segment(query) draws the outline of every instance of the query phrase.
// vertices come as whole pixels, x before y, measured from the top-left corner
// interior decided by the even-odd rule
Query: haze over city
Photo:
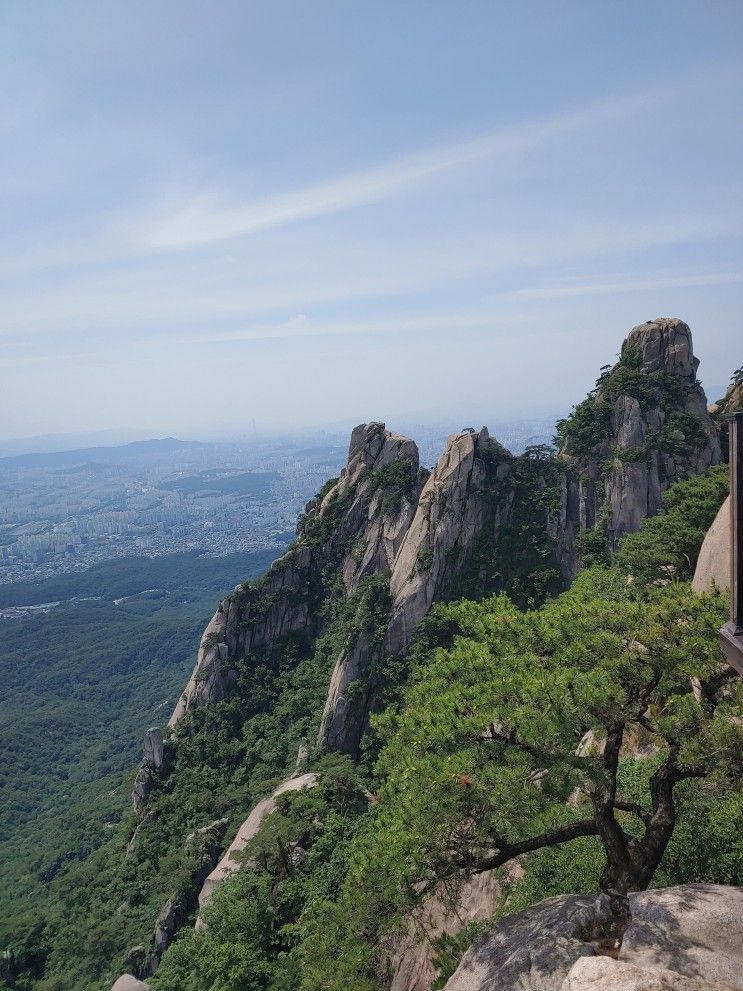
[[[660,315],[678,315],[692,326],[705,390],[715,399],[740,361],[743,266],[743,208],[740,177],[743,7],[738,3],[701,3],[542,4],[451,4],[221,3],[216,18],[210,5],[177,2],[4,3],[0,9],[0,193],[6,218],[0,236],[0,273],[4,300],[0,321],[0,440],[63,431],[127,430],[140,437],[346,426],[373,418],[461,423],[565,413],[565,396],[583,396],[630,326]]]

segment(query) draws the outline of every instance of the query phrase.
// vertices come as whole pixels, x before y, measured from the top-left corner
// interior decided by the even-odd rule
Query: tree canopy
[[[356,840],[351,869],[338,899],[308,920],[305,981],[310,988],[378,988],[394,933],[431,892],[454,890],[467,875],[503,866],[517,856],[542,855],[557,844],[576,843],[588,866],[587,888],[630,890],[648,886],[670,842],[677,817],[677,798],[687,784],[695,786],[694,801],[731,799],[739,820],[740,744],[741,681],[721,661],[716,632],[725,615],[725,600],[717,593],[696,598],[685,583],[639,586],[617,569],[593,568],[581,575],[570,590],[538,611],[520,613],[505,596],[439,607],[439,612],[458,624],[461,634],[419,670],[401,712],[381,717],[380,730],[387,740],[376,769],[383,781],[378,804]],[[330,976],[325,964],[332,941],[343,964]],[[738,844],[732,879],[740,879],[743,855]]]

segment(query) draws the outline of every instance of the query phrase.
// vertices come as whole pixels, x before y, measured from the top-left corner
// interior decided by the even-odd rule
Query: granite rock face
[[[298,524],[296,542],[284,556],[275,562],[259,583],[239,587],[221,603],[202,635],[194,670],[168,721],[172,743],[164,740],[159,729],[148,732],[144,755],[131,798],[140,817],[144,816],[156,776],[167,776],[170,750],[177,742],[179,732],[187,731],[187,716],[193,711],[226,698],[234,687],[238,664],[292,634],[310,641],[319,631],[319,618],[313,604],[322,571],[329,566],[341,573],[347,596],[354,594],[364,577],[388,573],[415,511],[422,484],[417,446],[409,439],[386,430],[382,422],[358,426],[352,433],[347,463],[339,477],[320,496],[310,502]]]
[[[453,435],[424,485],[415,443],[375,422],[353,429],[346,466],[337,481],[308,506],[293,549],[272,567],[259,587],[239,588],[220,605],[203,638],[194,672],[171,718],[172,729],[192,709],[226,697],[236,678],[235,662],[293,633],[311,637],[319,631],[311,593],[319,573],[330,564],[339,571],[347,595],[352,596],[367,577],[389,575],[390,613],[383,639],[362,633],[336,658],[318,738],[319,746],[355,756],[383,686],[379,672],[387,658],[401,656],[433,603],[461,595],[463,576],[470,575],[484,549],[494,549],[506,534],[514,539],[515,458],[482,429]],[[581,407],[589,430],[569,436],[560,454],[561,477],[558,504],[543,520],[544,540],[563,588],[571,582],[581,565],[580,535],[599,527],[609,543],[639,527],[643,519],[659,511],[663,491],[676,480],[704,470],[721,458],[717,432],[696,374],[690,327],[676,318],[660,318],[633,328],[623,345],[620,361],[600,379],[596,392]],[[508,565],[500,563],[500,575],[478,584],[477,595],[498,591],[506,584]]]
[[[112,986],[111,991],[149,991],[149,985],[141,981],[129,974],[124,974]]]
[[[445,986],[446,991],[561,991],[563,980],[578,957],[595,955],[593,944],[580,938],[582,932],[595,925],[597,919],[611,921],[607,897],[567,895],[549,899],[504,919],[480,936],[465,954],[459,966]]]
[[[358,756],[360,743],[384,688],[382,672],[388,659],[401,657],[432,605],[467,593],[475,597],[501,591],[509,579],[510,559],[519,553],[519,541],[543,545],[542,567],[555,572],[557,590],[568,585],[581,566],[581,534],[599,527],[611,542],[660,509],[662,492],[677,479],[703,471],[720,460],[718,435],[699,382],[689,327],[678,319],[661,318],[633,328],[623,345],[620,361],[602,376],[595,392],[582,404],[580,429],[569,434],[558,457],[530,463],[528,453],[516,459],[483,429],[452,434],[431,475],[421,470],[415,443],[375,422],[354,428],[345,467],[305,508],[294,543],[258,583],[239,586],[221,602],[202,636],[194,670],[169,720],[169,733],[149,730],[133,796],[142,831],[147,828],[149,798],[157,782],[166,777],[180,739],[189,732],[191,712],[229,697],[241,668],[291,635],[309,645],[323,630],[323,582],[332,574],[343,602],[357,603],[373,579],[387,588],[388,617],[373,631],[363,629],[348,640],[334,664],[317,743],[322,748]],[[591,946],[573,937],[581,917],[599,910],[593,900],[579,899],[544,909],[533,924],[525,913],[501,925],[521,927],[517,938],[534,943],[533,966],[539,974],[541,949],[557,956],[562,976],[556,985],[545,969],[543,991],[557,990],[577,957],[593,953]],[[203,910],[219,881],[239,867],[239,855],[283,791],[312,785],[315,775],[304,773],[310,750],[305,747],[292,777],[256,806],[220,862],[216,853],[204,875],[199,904]],[[432,960],[419,956],[415,962],[399,956],[395,991],[422,991]],[[167,943],[195,908],[170,901],[163,908],[154,936],[156,951]],[[531,505],[523,482],[526,458],[528,486],[551,493],[548,501]],[[513,948],[507,973],[520,973],[525,957]],[[522,505],[527,505],[536,527],[524,537]],[[469,962],[486,980],[488,953]],[[452,989],[509,987],[497,983],[451,985]]]
[[[227,696],[237,674],[231,661],[245,657],[290,634],[312,634],[317,621],[309,609],[313,582],[327,563],[340,555],[340,568],[348,594],[353,593],[364,576],[388,571],[414,511],[420,486],[417,481],[419,462],[417,446],[411,440],[386,430],[382,423],[369,423],[353,429],[347,463],[339,478],[322,497],[309,503],[299,524],[295,546],[273,565],[258,588],[238,587],[233,595],[223,601],[204,633],[194,671],[168,723],[173,728],[187,712]],[[390,482],[399,488],[401,478],[406,490],[397,501],[389,499]],[[313,535],[319,529],[323,534],[324,542],[318,542]]]
[[[698,976],[686,977],[677,972],[659,968],[645,969],[604,956],[602,957],[583,957],[574,964],[564,982],[560,991],[731,991],[731,985],[708,981],[704,977]]]
[[[706,535],[698,558],[692,583],[693,590],[698,594],[708,591],[714,586],[720,589],[726,589],[730,587],[731,561],[731,503],[728,495]]]
[[[513,458],[483,429],[478,433],[466,431],[449,437],[445,450],[425,484],[394,556],[388,559],[391,604],[389,623],[381,646],[370,643],[369,638],[360,636],[352,649],[341,654],[333,671],[319,736],[321,746],[355,755],[374,706],[379,685],[372,674],[375,660],[402,654],[420,623],[434,602],[445,600],[456,593],[459,580],[472,562],[478,541],[497,543],[500,531],[508,519],[513,499],[513,488],[508,484]],[[352,696],[348,689],[352,684],[356,690]]]
[[[666,968],[688,977],[701,977],[743,990],[743,888],[701,884],[690,884],[670,888],[645,891],[630,896],[633,921],[625,935],[619,959],[643,968]]]
[[[549,899],[504,919],[476,939],[445,986],[445,991],[578,991],[589,986],[567,983],[602,969],[606,973],[611,964],[585,963],[582,958],[606,961],[605,949],[592,939],[610,919],[605,896],[563,896]],[[716,885],[693,884],[629,894],[631,917],[617,953],[619,963],[646,973],[659,972],[666,981],[669,971],[679,979],[706,981],[714,987],[743,988],[743,889]],[[677,983],[667,986],[682,991],[703,991],[703,985]],[[666,991],[666,987],[654,976],[646,991]],[[621,983],[593,985],[599,987],[625,988]],[[639,988],[645,985],[626,985]]]
[[[134,781],[132,796],[132,802],[135,810],[140,817],[145,814],[148,800],[155,783],[156,777],[161,774],[167,774],[170,766],[172,755],[169,745],[165,741],[162,731],[158,726],[148,730],[145,734],[143,748],[143,758]]]
[[[269,796],[258,803],[240,827],[233,841],[218,863],[203,880],[203,885],[198,896],[200,914],[211,902],[215,889],[227,878],[240,869],[242,863],[240,856],[250,841],[255,837],[265,817],[276,811],[278,798],[282,795],[290,792],[313,787],[317,781],[317,776],[312,773],[305,773],[287,780],[278,786]],[[205,927],[200,915],[196,925],[197,930]]]
[[[445,450],[423,490],[412,522],[393,567],[390,585],[393,604],[385,646],[390,653],[400,653],[406,648],[411,636],[433,603],[456,594],[458,580],[472,560],[476,542],[482,540],[495,544],[509,516],[514,492],[509,484],[513,458],[483,427],[479,433],[464,432],[449,437]]]
[[[565,553],[570,562],[567,572],[576,573],[581,559],[574,542],[579,532],[601,527],[612,542],[626,533],[636,531],[644,518],[659,512],[663,492],[677,480],[702,472],[721,460],[717,426],[708,412],[705,394],[695,375],[700,362],[694,355],[691,332],[687,324],[677,318],[659,318],[633,328],[622,346],[620,361],[600,378],[597,388],[582,410],[585,420],[594,419],[593,430],[586,430],[582,438],[570,437],[560,453],[573,472],[566,495]]]

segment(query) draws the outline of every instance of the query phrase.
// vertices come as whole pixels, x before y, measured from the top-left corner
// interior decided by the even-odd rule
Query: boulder
[[[621,948],[611,949],[613,918],[606,896],[561,896],[543,901],[492,926],[475,941],[446,985],[444,991],[578,991],[564,981],[574,972],[578,980],[588,965],[584,963],[573,972],[574,965],[584,957],[606,960],[607,952],[617,953],[620,962],[645,971],[675,972],[681,978],[694,979],[743,990],[743,889],[715,885],[693,884],[630,894],[631,919],[623,934],[615,932]],[[679,991],[691,991],[695,986],[678,984]],[[665,986],[656,983],[647,990],[659,991]],[[606,984],[599,987],[624,987]]]
[[[581,958],[574,964],[564,982],[561,991],[731,991],[730,985],[708,980],[701,976],[687,977],[676,972],[664,969],[646,969],[621,961],[617,961],[605,956]]]
[[[129,974],[125,974],[118,978],[116,982],[112,985],[111,991],[149,991],[149,985],[141,981]]]
[[[697,563],[692,583],[693,591],[699,594],[710,590],[714,585],[721,589],[728,589],[730,584],[731,552],[731,521],[730,498],[729,495],[720,509],[704,539]]]
[[[606,896],[586,895],[566,895],[549,899],[504,919],[481,935],[465,954],[459,966],[445,986],[446,991],[560,991],[565,977],[578,958],[595,954],[594,946],[581,935],[603,923],[607,929],[611,926],[611,907]]]
[[[633,920],[625,935],[619,958],[640,967],[658,967],[671,969],[689,977],[698,976],[743,990],[743,888],[702,884],[690,884],[676,887],[639,892],[631,896]]]

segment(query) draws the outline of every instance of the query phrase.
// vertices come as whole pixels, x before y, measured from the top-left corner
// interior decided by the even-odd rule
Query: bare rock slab
[[[562,991],[732,991],[731,986],[714,981],[709,981],[702,977],[687,977],[671,970],[641,968],[623,961],[618,961],[605,957],[585,957],[575,963],[562,986]]]
[[[110,991],[149,991],[149,985],[128,974],[119,977],[112,987]]]
[[[595,983],[591,988],[657,991],[707,991],[720,988],[743,990],[743,889],[717,885],[693,884],[630,894],[632,920],[625,933],[618,962],[637,971],[658,972],[667,981],[669,971],[677,984],[652,983],[648,984]],[[596,930],[608,913],[602,897],[567,895],[545,900],[492,926],[473,943],[445,987],[445,991],[585,991],[590,985],[564,984],[570,974],[577,980],[600,966],[611,969],[609,958],[596,955],[597,948],[585,935]],[[590,965],[581,958],[599,962]]]

